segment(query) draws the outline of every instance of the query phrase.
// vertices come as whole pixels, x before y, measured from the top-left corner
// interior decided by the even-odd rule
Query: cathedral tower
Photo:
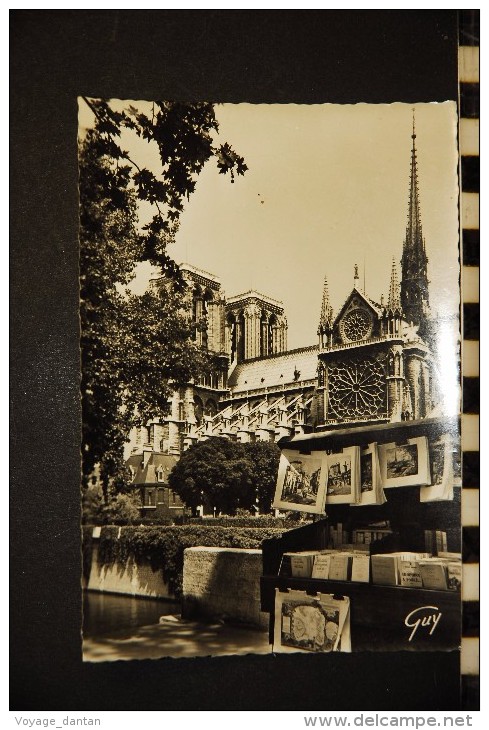
[[[242,362],[246,360],[278,354],[287,351],[287,322],[282,303],[255,291],[249,291],[243,294],[227,299],[225,307],[226,315],[225,334],[226,352],[230,355],[231,364]]]
[[[416,138],[414,118],[413,123],[408,218],[401,262],[402,271],[401,292],[401,302],[404,315],[408,321],[418,327],[421,337],[425,333],[427,325],[427,318],[429,314],[429,296],[427,270],[428,257],[426,253],[422,230],[418,188],[417,162],[415,142]]]

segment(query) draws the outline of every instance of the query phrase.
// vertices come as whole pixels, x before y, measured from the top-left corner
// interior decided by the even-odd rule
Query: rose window
[[[372,328],[372,322],[368,313],[363,310],[354,310],[346,315],[342,324],[342,331],[344,338],[349,341],[358,341],[364,339],[370,335]]]
[[[385,382],[384,369],[379,361],[372,359],[367,359],[348,363],[329,366],[328,371],[328,418],[352,419],[381,417],[385,411]]]

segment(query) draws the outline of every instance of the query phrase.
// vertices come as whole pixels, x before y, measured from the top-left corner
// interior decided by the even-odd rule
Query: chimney
[[[153,447],[149,444],[144,444],[143,447],[143,465],[144,469],[146,467],[151,456],[153,452]]]

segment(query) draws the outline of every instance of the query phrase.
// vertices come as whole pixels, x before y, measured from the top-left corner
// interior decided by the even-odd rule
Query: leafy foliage
[[[107,503],[104,499],[102,491],[99,486],[90,486],[83,490],[82,503],[82,521],[84,525],[124,525],[139,524],[141,521],[141,499],[139,493],[135,492],[128,493],[112,494]]]
[[[125,111],[117,111],[106,101],[83,98],[95,115],[99,154],[106,156],[120,164],[126,178],[131,181],[137,198],[153,205],[155,210],[152,220],[143,226],[140,260],[147,260],[171,275],[178,275],[178,270],[166,249],[178,229],[180,215],[184,207],[184,202],[195,189],[197,177],[209,159],[215,156],[220,174],[229,173],[233,183],[235,174],[243,175],[247,169],[244,159],[235,152],[228,143],[217,145],[213,144],[213,137],[219,130],[212,103],[189,104],[161,101],[156,101],[147,105],[147,113],[131,106]],[[130,130],[157,150],[161,167],[159,175],[139,165],[121,146],[121,136],[125,130]]]
[[[82,371],[82,451],[84,484],[98,463],[106,503],[109,498],[109,482],[117,492],[127,486],[128,478],[123,462],[123,447],[132,426],[145,424],[150,417],[165,415],[173,387],[188,382],[210,366],[208,358],[195,344],[193,326],[185,309],[185,286],[177,266],[168,254],[167,246],[174,238],[185,203],[195,188],[197,176],[208,159],[215,155],[220,172],[230,172],[231,178],[247,170],[244,161],[227,145],[214,147],[212,135],[219,130],[212,105],[157,102],[151,105],[151,115],[132,108],[127,111],[117,111],[106,101],[84,99],[95,115],[95,124],[80,144],[79,166],[80,220],[81,349]],[[133,280],[136,264],[145,261],[159,267],[167,282],[166,286],[139,296],[123,290]],[[161,167],[159,175],[141,166],[120,146],[124,132],[135,134],[155,148]],[[151,220],[142,227],[139,222],[140,201],[152,206],[155,212]]]
[[[251,479],[255,489],[259,509],[261,513],[266,513],[270,512],[275,491],[280,457],[280,450],[276,444],[268,442],[256,442],[254,443],[245,444],[245,450],[251,465]]]
[[[98,555],[99,562],[103,565],[118,563],[124,564],[131,557],[139,564],[149,561],[153,570],[161,570],[165,581],[175,596],[180,597],[182,589],[184,549],[188,547],[204,546],[211,547],[251,548],[260,549],[263,540],[280,537],[285,530],[278,528],[247,528],[203,526],[171,526],[169,527],[103,527],[101,533]]]
[[[239,509],[250,509],[257,501],[263,511],[271,511],[271,498],[275,485],[280,451],[276,445],[263,443],[243,444],[223,439],[216,438],[194,445],[184,453],[169,475],[169,485],[181,498],[190,507],[194,510],[202,503],[206,503],[209,508],[231,515]]]

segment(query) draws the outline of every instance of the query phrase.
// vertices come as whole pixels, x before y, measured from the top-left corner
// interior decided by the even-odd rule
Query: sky
[[[178,263],[189,263],[218,277],[228,297],[253,289],[283,302],[288,322],[288,349],[316,344],[324,277],[327,276],[331,303],[336,314],[353,288],[354,265],[358,263],[361,288],[375,301],[388,294],[393,256],[400,263],[407,219],[413,109],[415,113],[421,219],[429,261],[430,301],[434,312],[458,313],[459,299],[457,139],[457,119],[455,102],[439,104],[343,105],[271,105],[225,104],[216,106],[220,142],[228,142],[244,158],[249,170],[231,185],[229,176],[219,175],[214,159],[208,162],[199,177],[195,193],[187,201],[176,240],[168,251]],[[149,158],[149,145],[127,137],[122,144],[157,172],[157,160]],[[139,269],[133,288],[142,292],[153,272],[145,265]],[[80,131],[92,121],[80,100]],[[141,218],[144,222],[150,212],[141,209]]]

